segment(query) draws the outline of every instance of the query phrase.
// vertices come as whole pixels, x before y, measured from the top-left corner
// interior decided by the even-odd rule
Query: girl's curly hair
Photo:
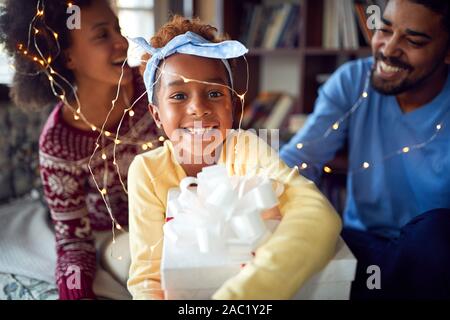
[[[189,31],[193,32],[201,36],[207,40],[216,43],[224,41],[230,39],[226,36],[218,36],[216,28],[210,25],[202,23],[199,18],[189,19],[179,15],[174,15],[171,20],[158,30],[158,31],[151,39],[151,45],[155,48],[160,48],[164,46],[171,40],[178,35],[183,34]]]
[[[41,108],[57,101],[57,99],[52,92],[48,78],[43,71],[36,75],[30,75],[42,70],[43,67],[28,57],[19,52],[18,48],[19,44],[27,46],[30,24],[37,11],[38,0],[5,0],[0,9],[0,44],[4,45],[8,53],[14,60],[15,73],[10,95],[14,103],[20,107]],[[69,17],[67,13],[67,1],[61,0],[43,0],[45,7],[43,19],[52,30],[57,33],[60,49],[59,55],[55,56],[58,52],[53,33],[46,29],[40,24],[35,25],[40,29],[37,38],[37,43],[44,55],[53,57],[52,68],[68,80],[73,86],[75,78],[72,72],[66,68],[66,63],[64,55],[64,50],[68,49],[71,45],[70,30],[66,27],[66,22]],[[82,8],[90,6],[95,0],[74,0],[70,2]],[[27,50],[31,56],[39,56],[35,48],[31,37],[30,45]],[[61,81],[57,82],[65,89],[68,98],[72,98],[70,86]]]

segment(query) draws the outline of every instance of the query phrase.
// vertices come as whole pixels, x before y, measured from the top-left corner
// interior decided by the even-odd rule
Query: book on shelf
[[[386,0],[324,0],[323,19],[323,23],[322,44],[324,48],[331,49],[357,49],[362,46],[369,46],[374,32],[367,26],[367,19],[369,18],[367,14],[367,8],[371,5],[378,5],[381,11],[384,6]]]
[[[341,48],[348,49],[356,49],[359,47],[355,16],[353,10],[353,0],[341,0],[338,2],[334,0],[324,0],[324,9],[323,32],[323,47],[329,49],[337,49]]]
[[[246,3],[244,6],[244,16],[241,26],[241,34],[240,39],[248,48],[263,48],[267,49],[284,48],[294,48],[298,46],[300,8],[298,4],[287,3],[275,5],[266,5],[262,4]]]
[[[350,49],[358,49],[360,45],[358,39],[358,31],[356,21],[356,17],[354,9],[354,5],[353,0],[343,0],[342,6],[338,6],[339,8],[340,19],[345,22],[340,24],[343,37],[342,42],[343,40],[343,47]]]
[[[271,111],[269,116],[263,125],[267,129],[280,129],[294,105],[294,98],[291,96],[286,94],[282,94],[279,98]]]
[[[367,6],[362,2],[364,1],[357,1],[359,2],[355,2],[355,8],[357,19],[358,24],[363,35],[366,43],[370,45],[373,34],[373,30],[369,29],[367,25],[367,21],[368,17],[366,13]]]
[[[291,95],[279,92],[261,92],[257,97],[246,109],[244,113],[242,124],[242,129],[279,129],[284,123],[292,109],[295,103],[295,99]]]

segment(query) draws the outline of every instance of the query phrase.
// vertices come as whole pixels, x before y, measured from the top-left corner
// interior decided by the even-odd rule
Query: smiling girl
[[[340,230],[340,219],[330,204],[314,185],[281,162],[275,152],[260,139],[249,132],[231,131],[234,104],[233,93],[233,75],[230,59],[240,57],[248,50],[237,41],[223,41],[216,36],[216,29],[197,20],[190,20],[176,16],[151,39],[151,46],[143,39],[135,40],[152,55],[145,68],[144,78],[150,103],[149,108],[158,126],[162,127],[169,138],[162,147],[137,156],[129,169],[130,239],[131,267],[128,287],[134,299],[164,299],[160,281],[160,266],[162,250],[163,228],[167,206],[167,194],[169,189],[178,187],[182,179],[188,176],[196,176],[203,168],[214,163],[225,165],[229,175],[266,174],[269,178],[284,184],[284,191],[279,200],[279,211],[283,217],[277,229],[268,241],[256,251],[256,256],[240,273],[225,283],[214,295],[214,299],[289,299],[306,280],[323,267],[333,255]],[[216,159],[211,164],[207,159]]]

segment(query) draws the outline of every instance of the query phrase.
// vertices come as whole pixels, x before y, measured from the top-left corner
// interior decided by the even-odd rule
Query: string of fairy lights
[[[249,72],[248,63],[244,55],[244,59],[246,63],[247,77],[245,92],[240,94],[233,88],[227,85],[188,78],[180,74],[170,72],[165,70],[165,58],[164,56],[162,62],[162,67],[155,65],[155,68],[160,72],[151,87],[154,88],[164,74],[179,77],[186,83],[192,82],[210,85],[214,85],[227,88],[229,90],[239,98],[242,110],[239,122],[239,128],[242,126],[241,125],[243,118],[243,113],[245,102],[245,97],[248,91],[248,86]],[[89,167],[90,171],[96,185],[101,194],[110,215],[113,218],[111,207],[108,202],[106,189],[100,189],[95,179],[95,177],[90,166]],[[112,107],[105,120],[104,124],[101,129],[99,137],[97,140],[94,152],[91,157],[90,162],[99,146],[98,139],[102,136],[102,132],[110,114],[114,108],[115,100],[113,101]],[[128,193],[127,189],[122,180],[119,167],[117,166],[115,156],[116,152],[115,151],[117,144],[115,144],[113,154],[114,159],[113,162],[116,167],[120,181],[125,192]],[[116,244],[114,224],[118,230],[124,230],[117,221],[113,220],[113,226],[112,231],[113,235],[112,244]],[[150,247],[151,251],[151,255],[153,255],[154,250],[163,240],[161,237],[155,244]],[[146,92],[140,96],[129,108],[125,109],[127,111],[132,111],[132,109],[135,105],[146,93]],[[116,133],[116,140],[121,126],[124,119],[124,115],[122,115]],[[122,73],[119,82],[119,88],[123,73],[123,68],[127,60],[127,58],[122,66]],[[159,178],[163,173],[157,175],[152,178],[153,182]],[[153,144],[146,144],[148,148],[153,148]],[[238,133],[238,140],[242,131],[239,129]],[[148,63],[148,61],[142,60],[141,63]],[[122,256],[118,256],[117,259],[122,260]],[[111,255],[113,258],[113,251],[111,247]],[[159,141],[164,141],[161,137]],[[234,152],[238,152],[236,148]],[[142,148],[146,150],[147,148]]]
[[[73,112],[74,120],[79,120],[84,122],[92,131],[97,132],[101,131],[99,127],[89,121],[81,112],[81,104],[76,93],[77,89],[62,75],[55,70],[52,66],[52,62],[61,52],[58,39],[59,35],[45,23],[45,6],[43,0],[38,0],[36,8],[36,13],[31,22],[29,28],[29,32],[27,44],[19,43],[17,46],[18,52],[25,57],[35,62],[40,69],[36,72],[32,73],[27,73],[19,71],[12,65],[15,71],[25,75],[34,76],[45,73],[50,83],[53,94]],[[42,51],[37,42],[37,37],[44,34],[47,29],[52,37],[57,50],[53,57],[52,55],[45,56]],[[114,139],[113,133],[103,128],[102,133],[106,138],[113,141],[117,144],[141,145],[144,150],[144,145],[148,146],[148,144],[156,141],[144,141],[129,139]],[[65,89],[58,83],[57,79],[65,83],[71,90],[75,99],[76,108],[68,101]],[[134,117],[134,112],[129,107],[123,112],[131,117]],[[37,53],[36,55],[29,50],[32,42],[33,46]],[[73,4],[69,1],[66,6],[71,7]],[[38,21],[42,28],[37,25]],[[112,103],[115,104],[117,97]]]
[[[311,140],[304,141],[297,143],[296,147],[299,151],[312,144],[316,144],[324,140],[331,134],[341,129],[342,127],[342,123],[345,121],[363,105],[363,102],[369,98],[369,90],[371,74],[369,70],[366,75],[363,92],[362,93],[352,107],[334,123],[326,129],[323,135]],[[381,163],[382,163],[396,156],[407,154],[415,150],[422,149],[437,138],[443,127],[443,120],[435,125],[435,131],[431,137],[425,141],[411,145],[406,145],[393,152],[383,156]],[[360,167],[356,168],[349,168],[347,172],[348,175],[353,175],[367,170],[379,164],[376,163],[371,163],[368,159],[360,164]],[[315,165],[306,162],[302,162],[297,166],[293,167],[300,172],[300,171],[308,169],[310,165]],[[334,171],[328,166],[324,166],[323,171],[328,174],[332,173]],[[450,112],[450,108],[444,115],[442,119],[445,119],[446,115]]]
[[[99,133],[95,143],[94,151],[89,159],[88,167],[95,185],[105,204],[112,222],[113,246],[115,242],[115,229],[126,232],[115,218],[109,203],[107,183],[108,169],[108,157],[105,151],[107,141],[113,143],[113,164],[117,172],[124,192],[129,193],[124,183],[116,157],[117,146],[124,144],[138,146],[144,151],[151,150],[166,140],[162,135],[151,141],[136,140],[119,134],[121,127],[126,116],[134,117],[133,107],[147,94],[145,90],[131,105],[126,96],[125,98],[128,106],[124,108],[123,113],[115,133],[107,130],[106,125],[119,97],[124,69],[127,59],[123,63],[115,97],[111,102],[111,107],[102,125],[97,126],[88,120],[81,111],[81,104],[77,95],[77,88],[52,67],[52,63],[60,53],[59,35],[45,23],[45,7],[44,0],[38,0],[35,14],[29,26],[29,32],[27,44],[19,43],[17,49],[20,55],[36,63],[39,71],[32,73],[25,73],[14,68],[16,72],[32,76],[37,76],[44,72],[49,81],[52,93],[73,112],[74,120],[83,122],[94,132]],[[368,72],[366,78],[362,94],[350,109],[327,129],[323,135],[313,140],[303,141],[295,145],[299,151],[307,146],[321,142],[331,134],[341,129],[343,122],[347,121],[361,106],[369,96],[370,72]],[[433,135],[426,141],[404,147],[383,157],[381,163],[393,157],[411,152],[423,148],[436,139],[445,123],[441,122],[436,124],[436,129]],[[216,83],[212,84],[226,87],[239,98],[241,105],[241,114],[238,129],[238,140],[240,135],[245,103],[245,97],[248,91],[249,79],[249,67],[246,57],[244,56],[247,74],[245,92],[240,94],[233,88],[227,85]],[[37,37],[49,33],[55,44],[57,51],[54,55],[44,55],[38,44]],[[97,180],[91,166],[92,162],[99,151],[105,168],[101,185]],[[159,74],[153,85],[157,84],[163,74],[168,74],[180,77],[185,83],[194,82],[208,84],[212,83],[184,77],[183,75],[169,72],[165,70],[165,56],[162,62],[162,66],[154,66],[159,70]],[[367,161],[363,162],[359,168],[349,169],[348,174],[354,174],[368,170],[378,164]],[[291,173],[300,173],[315,164],[303,162],[293,168]],[[72,106],[65,90],[58,81],[64,82],[71,90],[77,106]],[[328,166],[324,166],[323,171],[328,174],[334,171]],[[161,239],[152,247],[152,252],[161,243]],[[31,43],[37,54],[33,54],[30,49]],[[66,6],[71,7],[73,2],[68,2]],[[144,59],[141,63],[148,63]],[[121,260],[121,255],[116,259]],[[155,176],[152,181],[159,177]]]
[[[88,167],[95,185],[105,204],[109,215],[112,221],[113,241],[115,243],[115,229],[124,230],[115,218],[111,209],[107,195],[108,159],[105,151],[106,147],[106,141],[112,141],[114,146],[113,164],[119,173],[119,168],[116,158],[116,146],[122,144],[139,146],[144,150],[152,148],[165,140],[163,136],[151,141],[129,138],[125,136],[119,136],[120,125],[115,134],[105,129],[107,121],[116,104],[120,90],[120,80],[117,89],[117,93],[115,98],[112,102],[112,106],[102,126],[98,127],[87,119],[81,111],[81,104],[77,94],[77,88],[73,85],[62,75],[53,68],[52,64],[61,52],[59,41],[59,35],[45,23],[45,4],[43,0],[38,0],[36,6],[36,12],[29,25],[28,39],[26,44],[18,43],[17,48],[18,53],[23,57],[37,64],[38,71],[32,73],[19,71],[12,64],[14,71],[26,76],[37,76],[44,73],[48,78],[53,95],[72,111],[73,115],[75,121],[81,121],[90,128],[94,132],[98,132],[99,134],[95,144],[95,149],[89,160]],[[104,162],[103,185],[101,188],[94,174],[91,165],[93,159],[99,149],[102,151],[101,158]],[[56,54],[52,54],[44,55],[43,51],[38,44],[38,36],[47,37],[50,36],[56,49]],[[124,109],[121,123],[126,115],[133,117],[135,113],[131,108],[145,95],[145,91],[131,106]],[[63,82],[70,89],[75,101],[76,106],[73,106],[69,100],[66,91],[60,82]],[[68,2],[66,7],[72,7],[72,2]],[[122,65],[121,80],[123,76],[123,68],[126,62]],[[123,180],[119,174],[122,186],[124,186]],[[35,53],[29,48],[33,47]],[[125,97],[127,101],[129,97]]]
[[[92,123],[85,117],[81,111],[81,103],[77,94],[77,88],[68,81],[64,76],[59,73],[52,67],[52,63],[61,52],[60,46],[58,41],[59,35],[45,23],[45,5],[44,0],[38,0],[36,6],[36,12],[30,23],[27,44],[18,43],[17,50],[23,57],[27,58],[36,63],[39,71],[32,73],[23,72],[12,65],[15,71],[21,74],[31,76],[36,76],[44,73],[48,78],[52,92],[59,100],[73,112],[74,120],[83,122],[94,132],[98,132],[99,134],[96,140],[94,150],[89,159],[88,168],[95,186],[102,198],[112,222],[113,244],[115,243],[115,229],[125,231],[115,218],[109,201],[107,185],[108,171],[108,157],[105,151],[106,139],[113,141],[113,164],[118,174],[122,188],[126,194],[127,190],[116,158],[117,145],[124,144],[139,146],[145,151],[153,148],[166,140],[164,136],[160,136],[156,139],[151,141],[144,141],[129,139],[125,138],[119,134],[121,127],[126,116],[133,117],[135,113],[132,108],[146,95],[146,90],[131,104],[127,101],[129,106],[125,108],[115,133],[105,129],[108,120],[115,107],[120,93],[121,83],[124,72],[124,67],[128,60],[123,61],[121,73],[118,83],[115,99],[112,100],[110,109],[102,125],[98,126]],[[58,51],[53,55],[44,55],[37,41],[37,37],[48,35],[49,32]],[[98,182],[91,166],[96,154],[101,150],[101,158],[104,162],[104,169],[102,185]],[[68,99],[68,95],[63,87],[58,81],[64,82],[70,89],[75,100],[76,106],[73,106]],[[244,108],[246,90],[244,94],[239,94],[233,89],[227,86],[230,89],[238,96],[241,102],[241,107]],[[165,73],[164,69],[157,66],[160,72],[158,79]],[[181,76],[185,82],[198,81],[194,79],[189,79]],[[30,48],[32,44],[37,54],[33,54]],[[72,7],[72,2],[68,2],[66,7]],[[247,87],[248,89],[248,76],[247,78]],[[243,121],[241,115],[240,123]],[[246,60],[248,73],[248,64]]]

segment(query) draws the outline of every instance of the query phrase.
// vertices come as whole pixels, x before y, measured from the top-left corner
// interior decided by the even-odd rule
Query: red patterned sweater
[[[60,299],[72,299],[95,298],[92,287],[96,269],[96,252],[92,230],[111,230],[112,223],[103,200],[94,183],[88,168],[88,162],[93,152],[98,133],[91,131],[84,131],[68,125],[62,118],[62,103],[58,103],[48,119],[40,137],[40,170],[44,188],[45,197],[50,210],[55,229],[57,257],[56,276]],[[157,139],[157,128],[147,110],[147,98],[143,97],[133,108],[135,115],[125,117],[120,130],[121,141],[126,140],[152,141]],[[113,164],[113,142],[109,141],[103,150],[108,158],[107,190],[111,209],[118,222],[125,227],[128,223],[128,208],[127,197],[119,180],[117,170]],[[142,147],[121,142],[116,148],[116,160],[125,184],[128,168],[135,155],[142,152]],[[101,158],[102,150],[98,149],[91,165],[96,178],[102,189],[105,166],[105,161]],[[136,69],[134,69],[134,102],[145,90],[143,82]],[[74,272],[79,272],[80,282],[74,282]]]

